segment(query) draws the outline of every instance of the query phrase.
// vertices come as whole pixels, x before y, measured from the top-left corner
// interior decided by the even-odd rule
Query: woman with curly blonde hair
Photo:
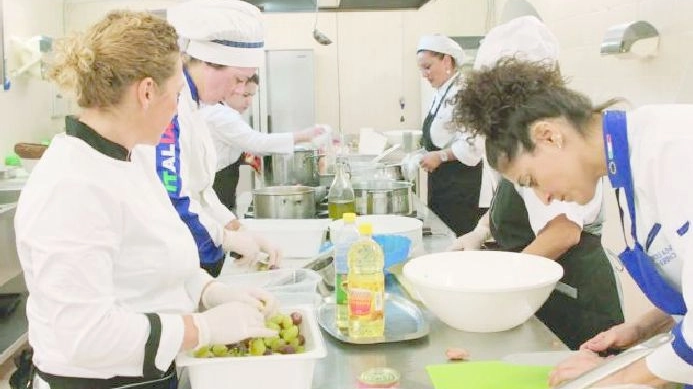
[[[66,118],[66,133],[57,135],[33,171],[19,199],[15,220],[17,247],[29,294],[26,311],[29,323],[29,342],[34,351],[33,362],[37,370],[33,388],[134,388],[167,389],[175,387],[176,372],[173,360],[178,352],[211,343],[230,343],[252,336],[271,336],[276,332],[265,329],[259,301],[217,303],[208,295],[214,280],[199,267],[196,243],[174,210],[149,161],[144,161],[131,151],[137,148],[153,148],[177,109],[178,94],[183,85],[182,66],[175,29],[165,21],[146,13],[115,11],[84,32],[58,41],[49,76],[58,86],[75,97],[81,113]],[[210,309],[196,314],[199,305]]]

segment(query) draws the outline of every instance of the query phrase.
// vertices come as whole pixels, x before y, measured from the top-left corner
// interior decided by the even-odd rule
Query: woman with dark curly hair
[[[604,380],[600,384],[631,383],[657,385],[673,382],[693,384],[693,317],[687,314],[686,305],[693,304],[693,263],[689,257],[693,252],[693,233],[689,228],[693,213],[693,179],[679,174],[681,167],[690,165],[690,155],[693,150],[693,105],[667,105],[647,106],[628,112],[606,110],[614,101],[594,107],[586,96],[567,87],[566,82],[553,64],[506,58],[490,67],[469,74],[464,91],[457,96],[454,122],[486,138],[486,154],[490,165],[515,184],[533,189],[546,204],[555,199],[584,204],[593,197],[597,181],[607,174],[619,198],[622,188],[632,224],[630,231],[635,244],[620,255],[621,261],[646,295],[658,307],[634,322],[617,325],[584,343],[582,352],[562,363],[551,373],[549,383],[554,386],[602,363],[603,359],[596,353],[612,348],[626,348],[659,333],[671,331],[673,341],[660,347],[646,358],[632,364]]]
[[[558,285],[536,315],[568,348],[577,349],[591,337],[624,321],[616,276],[601,243],[603,190],[602,182],[598,181],[595,197],[586,204],[581,206],[573,202],[555,201],[545,205],[530,188],[516,188],[508,179],[500,179],[488,212],[482,218],[473,231],[458,238],[451,248],[455,250],[479,250],[488,238],[493,237],[496,250],[520,252],[542,256],[554,260],[564,268],[564,274]],[[474,70],[494,64],[498,59],[506,56],[521,57],[526,60],[552,60],[558,67],[559,41],[542,21],[533,16],[524,16],[495,27],[488,32],[477,53]]]

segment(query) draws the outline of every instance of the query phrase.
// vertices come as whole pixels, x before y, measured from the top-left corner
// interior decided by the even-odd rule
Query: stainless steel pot
[[[398,164],[388,164],[368,162],[353,162],[349,164],[349,171],[352,183],[370,180],[385,180],[398,181],[405,180],[402,171],[402,166]]]
[[[371,180],[367,181],[361,181],[352,183],[355,196],[355,211],[359,214],[385,214],[408,215],[412,213],[412,196],[411,192],[412,184],[406,181],[376,180]]]
[[[285,219],[310,219],[315,217],[316,211],[316,206],[315,189],[310,187],[302,186],[272,186],[263,188],[252,190],[255,218],[262,219],[270,218]]]
[[[264,186],[301,185],[310,186],[318,186],[319,182],[317,161],[319,156],[317,150],[300,146],[296,146],[292,155],[275,154],[264,156],[262,160],[263,180]]]

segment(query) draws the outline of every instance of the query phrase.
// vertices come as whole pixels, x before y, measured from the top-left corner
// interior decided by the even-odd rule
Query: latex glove
[[[258,234],[252,234],[257,244],[262,252],[267,253],[268,257],[266,261],[267,265],[271,268],[278,268],[280,264],[282,257],[281,251],[279,248],[264,237]],[[260,259],[257,256],[256,259]]]
[[[271,293],[259,288],[253,288],[235,287],[229,286],[217,281],[212,281],[204,290],[201,301],[206,310],[228,302],[240,302],[245,303],[255,308],[267,316],[274,314],[278,306],[277,300]]]
[[[242,229],[234,231],[228,229],[224,229],[224,235],[222,244],[222,248],[227,252],[235,252],[240,256],[236,258],[235,263],[242,266],[247,265],[251,265],[255,263],[260,252],[260,247],[253,234]]]
[[[235,343],[247,338],[256,337],[273,337],[278,336],[278,332],[265,327],[264,317],[260,311],[248,304],[237,302],[229,302],[217,306],[201,313],[196,313],[192,315],[193,320],[198,330],[198,346],[213,344],[226,344]]]
[[[299,143],[312,141],[314,145],[318,146],[326,140],[319,136],[326,133],[325,128],[318,126],[310,127],[297,131],[294,134],[294,139],[295,143]]]
[[[447,251],[473,251],[481,249],[484,242],[491,236],[489,227],[480,221],[480,222],[474,230],[457,238],[448,249]]]

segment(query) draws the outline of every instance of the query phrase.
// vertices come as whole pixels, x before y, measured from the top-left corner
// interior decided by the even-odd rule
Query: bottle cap
[[[342,216],[344,223],[354,223],[356,219],[356,214],[352,212],[346,212],[342,214]]]
[[[14,153],[10,153],[5,156],[4,164],[7,166],[19,166],[22,164],[18,155]]]
[[[385,367],[377,367],[366,370],[360,374],[358,380],[359,388],[363,389],[370,388],[397,388],[399,385],[400,375],[398,371],[394,369]]]
[[[363,235],[372,235],[373,229],[372,224],[368,222],[365,222],[358,225],[358,229],[360,234]]]

